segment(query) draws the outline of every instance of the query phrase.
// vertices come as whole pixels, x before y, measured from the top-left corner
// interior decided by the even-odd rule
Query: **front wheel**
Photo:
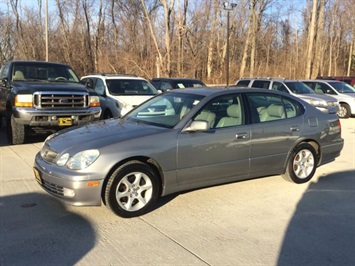
[[[339,109],[337,113],[340,119],[341,118],[349,118],[351,114],[350,106],[349,105],[345,103],[341,103],[339,107]]]
[[[6,123],[7,125],[7,135],[9,144],[15,145],[19,144],[23,144],[25,140],[25,126],[16,122],[14,118],[13,114],[8,114]]]
[[[294,149],[290,158],[287,164],[286,171],[282,176],[285,180],[293,182],[299,184],[308,182],[313,176],[316,170],[317,164],[317,155],[315,149],[309,143],[304,143],[299,145]]]
[[[139,161],[131,161],[117,168],[109,178],[105,190],[105,201],[109,209],[110,209],[116,214],[125,218],[129,218],[139,216],[146,213],[157,200],[159,193],[159,180],[154,170],[146,164]]]

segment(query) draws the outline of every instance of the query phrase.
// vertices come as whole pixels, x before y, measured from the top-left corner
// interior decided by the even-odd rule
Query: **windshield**
[[[299,94],[315,94],[315,92],[309,87],[302,82],[287,82],[285,83],[292,92],[292,93]]]
[[[150,83],[143,79],[142,80],[136,79],[106,79],[106,83],[111,95],[117,96],[126,95],[154,95],[158,94],[158,91]]]
[[[181,120],[193,107],[199,103],[203,96],[199,95],[180,93],[165,93],[157,96],[153,98],[141,105],[136,108],[125,116],[123,117],[129,121],[132,121],[140,123],[144,123],[168,128],[172,128],[181,121]]]
[[[15,63],[12,72],[12,80],[23,81],[62,81],[79,82],[78,78],[74,72],[69,66],[56,64],[38,63]]]
[[[340,93],[355,93],[355,89],[353,88],[348,84],[344,82],[329,82],[330,85],[334,88]]]

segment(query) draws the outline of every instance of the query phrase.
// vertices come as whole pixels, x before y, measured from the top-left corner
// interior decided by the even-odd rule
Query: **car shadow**
[[[62,203],[46,195],[38,193],[28,193],[15,195],[0,197],[0,246],[0,265],[74,265],[81,259],[94,247],[96,238],[95,232],[89,221],[82,217],[66,210]]]
[[[311,183],[297,206],[297,209],[292,218],[287,228],[279,256],[277,265],[281,266],[298,265],[353,265],[355,261],[355,174],[355,170],[335,173],[320,177],[317,182]]]
[[[43,133],[41,134],[34,134],[27,136],[26,136],[24,144],[28,144],[33,143],[42,142],[52,133]],[[6,126],[3,121],[3,123],[0,129],[0,147],[2,147],[9,146],[7,138],[6,127]]]

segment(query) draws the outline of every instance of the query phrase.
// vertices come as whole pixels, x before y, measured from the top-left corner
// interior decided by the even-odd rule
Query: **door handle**
[[[234,136],[238,139],[245,139],[248,135],[248,133],[244,132],[242,133],[238,133]]]
[[[291,126],[290,129],[290,131],[295,132],[299,131],[299,127],[297,126]]]

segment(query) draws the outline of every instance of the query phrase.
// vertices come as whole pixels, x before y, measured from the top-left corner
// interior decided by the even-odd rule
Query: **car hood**
[[[337,102],[337,100],[333,97],[327,95],[321,94],[299,94],[297,95],[299,98],[313,100],[317,100],[321,99],[327,101],[327,102],[331,101],[333,102]]]
[[[146,137],[152,135],[166,132],[172,129],[163,128],[146,124],[142,124],[126,121],[123,119],[111,119],[109,120],[102,120],[83,126],[69,128],[58,132],[52,135],[53,137],[49,139],[46,143],[51,149],[57,152],[70,151],[74,153],[88,149],[99,149],[117,143],[122,143],[126,141],[133,141],[137,138]]]
[[[31,93],[38,91],[51,91],[55,90],[75,92],[86,92],[88,91],[84,85],[80,83],[70,82],[32,82],[16,81],[12,83],[12,86],[16,88],[21,89],[22,92],[26,93],[25,91],[27,91],[27,93]]]

